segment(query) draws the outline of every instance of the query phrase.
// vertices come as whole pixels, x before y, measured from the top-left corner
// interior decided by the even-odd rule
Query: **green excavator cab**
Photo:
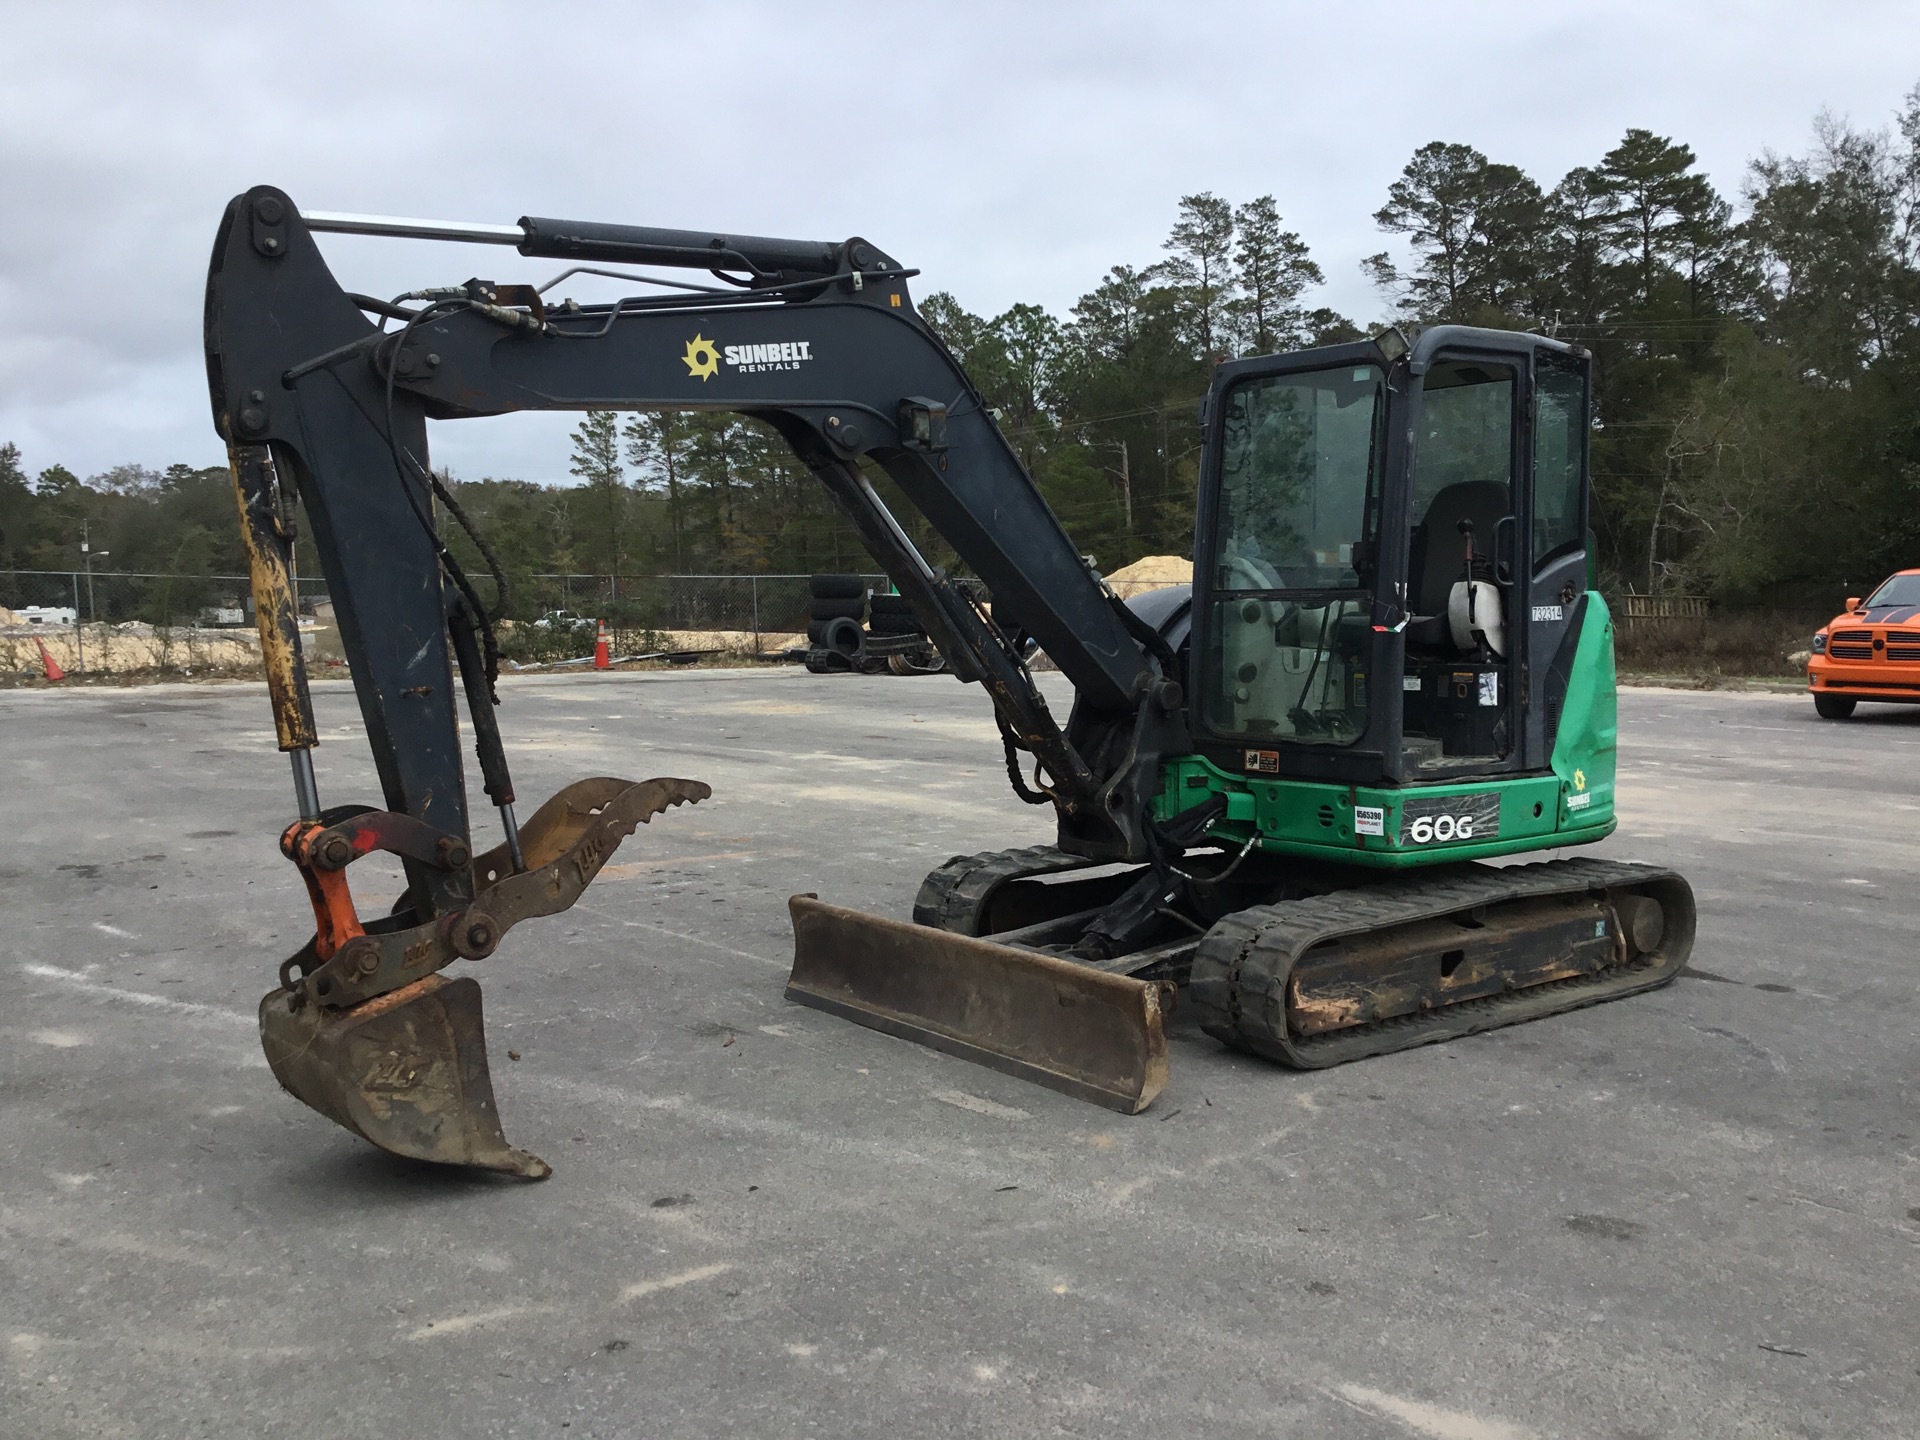
[[[1396,365],[1376,341],[1222,366],[1209,401],[1209,452],[1197,529],[1190,672],[1193,755],[1169,764],[1159,809],[1167,817],[1217,793],[1245,797],[1214,833],[1281,852],[1388,869],[1487,858],[1598,840],[1613,830],[1614,723],[1610,617],[1588,583],[1588,356],[1540,336],[1444,327],[1424,333]]]

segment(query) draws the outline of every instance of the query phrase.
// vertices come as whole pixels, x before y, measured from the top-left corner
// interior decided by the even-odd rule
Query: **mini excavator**
[[[1219,365],[1205,401],[1192,585],[1121,601],[1077,551],[957,362],[913,308],[906,269],[868,241],[816,242],[537,218],[489,226],[311,212],[262,186],[231,201],[214,242],[205,314],[211,405],[232,464],[279,744],[291,756],[298,816],[280,839],[307,886],[317,926],[260,1006],[263,1046],[281,1084],[319,1112],[394,1153],[540,1178],[549,1167],[505,1141],[489,1078],[477,982],[446,968],[489,956],[517,921],[566,909],[639,823],[710,793],[696,780],[587,778],[558,792],[521,825],[497,720],[495,610],[442,540],[442,517],[468,522],[428,464],[425,423],[525,410],[729,410],[759,419],[782,436],[845,512],[957,676],[989,692],[1015,793],[1056,813],[1056,843],[951,859],[924,880],[909,923],[795,896],[789,998],[1132,1114],[1167,1083],[1165,1019],[1176,996],[1221,1043],[1297,1068],[1319,1068],[1583,1007],[1662,986],[1685,964],[1696,927],[1691,887],[1672,871],[1598,858],[1498,861],[1600,840],[1615,829],[1616,700],[1611,618],[1590,577],[1587,353],[1538,335],[1449,326]],[[291,583],[297,495],[330,591],[387,808],[321,804]],[[473,279],[383,299],[343,291],[320,255],[316,231],[497,244],[568,267],[541,287]],[[871,483],[889,478],[992,593],[992,608],[922,556]],[[459,745],[455,663],[483,787],[501,820],[502,842],[475,856]],[[363,919],[346,884],[351,864],[376,850],[398,857],[407,889],[387,914]],[[550,300],[554,286],[583,271],[654,287],[608,304]],[[1073,683],[1063,724],[1028,670],[1037,645]]]

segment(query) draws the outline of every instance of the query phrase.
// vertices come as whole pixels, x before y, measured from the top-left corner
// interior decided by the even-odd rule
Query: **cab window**
[[[1542,354],[1536,372],[1535,468],[1533,502],[1533,556],[1536,570],[1550,560],[1579,549],[1584,542],[1585,518],[1582,512],[1582,475],[1588,424],[1585,379],[1578,369]]]

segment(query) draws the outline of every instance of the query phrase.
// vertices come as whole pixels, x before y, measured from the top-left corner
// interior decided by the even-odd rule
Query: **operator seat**
[[[1438,490],[1412,533],[1409,560],[1409,608],[1412,615],[1406,631],[1407,643],[1435,649],[1456,650],[1448,613],[1449,601],[1455,584],[1462,579],[1463,539],[1458,528],[1460,520],[1472,521],[1476,556],[1491,555],[1496,525],[1510,513],[1509,486],[1502,481],[1461,481]]]

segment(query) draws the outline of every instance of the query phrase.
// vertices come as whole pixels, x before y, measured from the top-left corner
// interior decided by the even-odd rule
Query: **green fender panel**
[[[1617,755],[1618,715],[1613,623],[1606,603],[1599,592],[1590,590],[1551,759],[1551,768],[1562,783],[1562,824],[1587,825],[1613,819]]]

